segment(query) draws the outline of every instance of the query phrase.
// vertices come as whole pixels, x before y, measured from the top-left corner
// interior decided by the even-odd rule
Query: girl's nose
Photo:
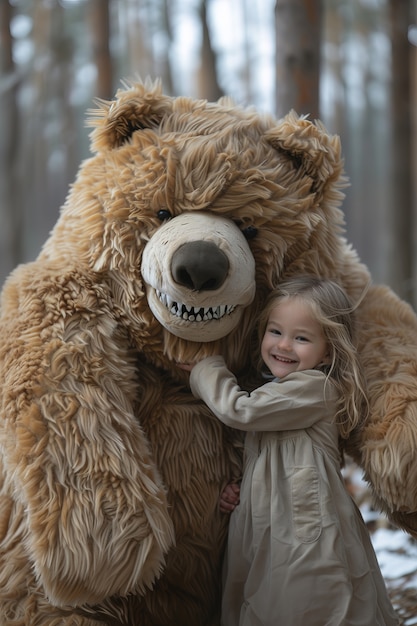
[[[290,339],[281,335],[279,339],[279,345],[280,349],[287,351],[290,351],[291,349],[291,343]]]

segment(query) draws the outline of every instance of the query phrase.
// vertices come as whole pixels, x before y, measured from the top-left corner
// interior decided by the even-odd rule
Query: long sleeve
[[[325,384],[326,377],[322,372],[315,370],[296,372],[287,376],[284,380],[269,382],[249,393],[240,388],[234,375],[228,370],[222,357],[214,356],[203,360],[194,367],[190,376],[190,384],[193,395],[202,399],[223,423],[234,428],[247,431],[276,431],[308,428],[318,421],[329,415],[329,407],[333,413],[335,394],[334,386]]]

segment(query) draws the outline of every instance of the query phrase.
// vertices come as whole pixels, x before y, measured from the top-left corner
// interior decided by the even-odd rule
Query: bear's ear
[[[164,117],[172,111],[172,98],[163,95],[160,81],[151,82],[147,81],[143,83],[123,83],[124,88],[117,91],[114,101],[95,100],[100,108],[89,110],[86,125],[94,128],[90,136],[91,140],[91,149],[94,153],[119,147],[129,140],[135,131],[147,129],[156,128]]]
[[[330,135],[323,124],[318,120],[313,122],[291,111],[280,121],[276,127],[267,132],[266,139],[275,149],[291,158],[297,168],[313,179],[312,191],[321,193],[328,183],[339,181],[342,185],[346,183],[346,179],[342,177],[343,169],[343,160],[341,156],[340,138],[336,135]]]

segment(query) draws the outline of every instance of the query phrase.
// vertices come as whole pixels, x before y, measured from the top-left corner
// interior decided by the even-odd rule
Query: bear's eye
[[[171,214],[169,210],[165,209],[162,209],[157,212],[157,218],[162,222],[167,220],[171,218]]]
[[[246,239],[249,240],[255,238],[258,232],[258,229],[252,225],[247,226],[247,227],[242,229],[242,232]]]

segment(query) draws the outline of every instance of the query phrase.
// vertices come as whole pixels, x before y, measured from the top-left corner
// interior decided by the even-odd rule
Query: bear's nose
[[[179,247],[172,257],[171,266],[172,276],[177,283],[190,289],[198,291],[213,290],[218,289],[224,282],[227,276],[229,269],[229,262],[226,254],[213,243],[204,241],[195,241],[186,243]]]

